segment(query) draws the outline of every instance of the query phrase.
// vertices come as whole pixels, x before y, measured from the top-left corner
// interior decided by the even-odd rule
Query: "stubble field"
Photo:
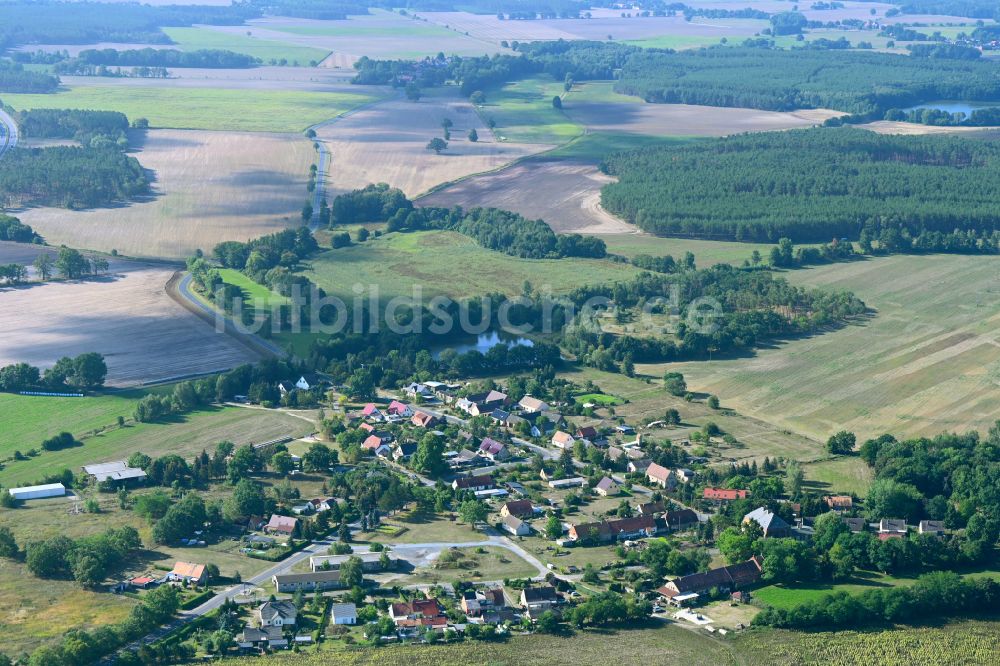
[[[409,196],[416,196],[441,183],[501,167],[524,156],[543,150],[547,146],[496,142],[470,103],[457,97],[452,88],[421,98],[417,103],[398,98],[369,106],[317,128],[317,139],[325,143],[331,155],[328,183],[330,196],[378,182],[385,182],[401,189]],[[429,139],[442,136],[441,121],[447,117],[453,122],[448,148],[439,155],[426,148]],[[475,128],[478,134],[478,142],[467,140],[468,130]]]
[[[171,130],[151,130],[133,141],[140,164],[154,173],[153,194],[146,200],[114,208],[77,211],[53,208],[30,209],[16,214],[51,243],[110,252],[113,248],[126,255],[183,259],[199,248],[209,252],[214,245],[225,240],[244,240],[301,224],[300,211],[308,196],[306,185],[309,166],[318,158],[310,142],[299,135]]]
[[[89,281],[54,282],[0,290],[0,340],[5,341],[0,350],[0,366],[21,362],[48,368],[60,357],[92,352],[104,353],[109,370],[108,385],[125,386],[230,368],[243,363],[256,361],[259,357],[229,336],[215,332],[212,327],[171,300],[163,288],[175,269],[150,265],[113,262],[109,276]]]

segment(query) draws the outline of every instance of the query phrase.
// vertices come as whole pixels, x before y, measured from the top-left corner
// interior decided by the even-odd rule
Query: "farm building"
[[[385,570],[382,565],[382,552],[370,552],[350,555],[321,555],[309,557],[310,567],[313,572],[328,570],[339,570],[344,562],[353,557],[360,559],[363,572],[379,572]],[[388,569],[394,569],[398,562],[398,558],[386,552],[385,555],[388,560]]]
[[[125,461],[115,461],[113,462],[87,465],[83,467],[85,473],[91,476],[95,482],[99,484],[107,481],[125,483],[133,482],[140,483],[145,481],[147,474],[141,469],[129,467]]]
[[[299,590],[308,591],[338,589],[343,587],[338,569],[308,573],[297,573],[271,576],[277,593],[292,593]]]
[[[66,487],[61,483],[47,484],[9,489],[9,495],[18,501],[56,497],[60,497],[66,495]]]

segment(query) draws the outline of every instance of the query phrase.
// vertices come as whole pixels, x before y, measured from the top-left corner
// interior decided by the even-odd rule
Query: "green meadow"
[[[3,101],[17,110],[39,108],[61,109],[68,108],[119,111],[126,114],[130,119],[147,118],[153,128],[279,132],[299,132],[312,125],[374,100],[376,96],[360,89],[357,93],[237,89],[189,88],[172,87],[168,83],[162,86],[74,86],[55,94],[4,94]]]
[[[515,81],[495,90],[487,91],[487,102],[478,110],[485,119],[492,118],[496,123],[496,133],[507,141],[559,145],[584,133],[584,127],[570,120],[561,110],[552,107],[553,97],[564,94],[563,83],[547,76],[541,76]]]
[[[304,66],[320,62],[328,56],[330,51],[269,40],[258,39],[251,35],[227,33],[207,28],[192,27],[188,28],[174,27],[163,30],[181,50],[190,51],[205,49],[217,49],[233,51],[258,58],[265,64],[279,64],[282,60],[287,64],[296,64]]]

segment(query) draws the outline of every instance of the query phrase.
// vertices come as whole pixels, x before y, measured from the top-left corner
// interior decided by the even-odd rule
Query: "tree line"
[[[15,117],[20,133],[27,138],[73,139],[86,146],[95,145],[107,142],[122,148],[127,146],[126,132],[129,128],[128,118],[121,112],[71,109],[32,109],[19,111]]]
[[[55,91],[60,83],[58,77],[40,72],[25,70],[22,64],[6,60],[0,60],[0,92],[23,93],[50,93]]]
[[[1000,230],[1000,219],[992,203],[992,193],[998,190],[998,149],[991,143],[941,136],[887,136],[850,128],[821,128],[786,132],[750,134],[669,147],[648,148],[607,157],[601,168],[620,179],[602,189],[602,206],[654,234],[772,242],[784,237],[796,242],[822,242],[837,238],[858,239],[865,230],[871,240],[886,231],[915,239],[923,235],[924,241],[913,246],[938,245],[928,234],[951,235],[954,231],[976,232],[977,242],[995,247],[994,232]]]
[[[355,224],[376,221],[386,221],[386,231],[451,230],[470,237],[483,247],[518,257],[532,259],[574,257],[602,258],[607,254],[605,242],[595,237],[576,234],[556,234],[543,220],[529,220],[516,213],[492,208],[476,208],[466,211],[461,208],[414,207],[401,191],[384,184],[378,184],[338,196],[331,205],[332,220],[336,224]]]
[[[167,49],[144,48],[119,50],[115,49],[84,49],[75,58],[84,65],[164,67],[187,68],[240,69],[251,68],[260,64],[260,59],[249,55],[222,49],[201,49],[190,51]]]
[[[97,389],[103,386],[107,373],[107,366],[103,356],[95,352],[89,352],[77,356],[60,358],[51,368],[46,369],[43,374],[38,368],[26,363],[18,363],[0,368],[0,391],[16,393],[29,390],[59,391],[67,388],[89,390]]]
[[[0,241],[8,241],[22,243],[35,243],[39,244],[43,243],[42,237],[35,232],[31,227],[21,222],[18,218],[0,213]]]

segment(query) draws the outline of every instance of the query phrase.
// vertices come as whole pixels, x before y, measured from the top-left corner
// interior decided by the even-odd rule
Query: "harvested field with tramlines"
[[[457,97],[453,89],[431,93],[416,102],[398,98],[375,104],[343,117],[317,129],[317,138],[325,143],[331,154],[329,177],[330,196],[383,181],[401,189],[409,196],[416,196],[441,183],[501,167],[524,156],[546,149],[545,145],[496,142],[470,103]],[[447,117],[453,122],[448,148],[438,155],[425,147],[431,138],[442,136],[442,120]],[[466,136],[473,127],[478,132],[478,142],[472,142]]]
[[[113,261],[108,275],[85,281],[34,283],[23,287],[0,289],[0,365],[24,362],[48,368],[60,357],[92,352],[104,353],[109,370],[107,384],[114,386],[126,386],[230,368],[242,363],[256,361],[260,357],[227,335],[215,332],[213,327],[170,299],[164,288],[174,269],[125,261]],[[23,246],[9,253],[10,242],[0,245],[0,264],[25,260]],[[46,249],[34,248],[33,256]]]
[[[209,252],[214,245],[225,240],[246,240],[301,223],[301,208],[309,196],[307,189],[308,168],[318,158],[309,140],[297,135],[171,130],[151,130],[133,141],[140,164],[154,172],[153,195],[149,200],[110,209],[80,211],[52,208],[30,209],[16,214],[51,243],[109,252],[113,249],[130,256],[185,258],[199,248]]]
[[[793,341],[759,352],[756,357],[675,364],[670,368],[684,373],[692,390],[714,393],[738,410],[822,440],[840,429],[854,431],[862,438],[887,432],[897,435],[933,435],[943,431],[986,430],[1000,417],[1000,345],[997,324],[1000,319],[1000,268],[994,258],[982,256],[936,255],[928,256],[894,256],[789,272],[786,277],[794,283],[833,290],[843,289],[855,292],[875,313],[870,319],[817,337]],[[659,374],[664,367],[644,369]]]

